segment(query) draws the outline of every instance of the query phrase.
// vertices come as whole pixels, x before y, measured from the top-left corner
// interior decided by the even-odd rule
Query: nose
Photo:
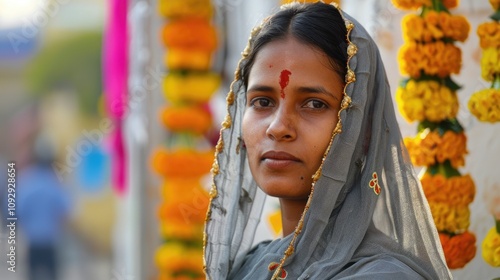
[[[296,138],[296,130],[293,113],[281,107],[272,115],[272,119],[266,131],[267,136],[271,139],[275,141],[290,141]]]

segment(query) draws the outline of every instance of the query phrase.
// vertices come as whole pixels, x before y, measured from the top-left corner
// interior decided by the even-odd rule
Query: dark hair
[[[291,36],[304,43],[317,48],[322,51],[330,58],[330,62],[332,69],[338,73],[343,79],[346,73],[347,57],[347,31],[344,20],[337,9],[331,5],[320,2],[312,4],[290,4],[265,20],[260,30],[250,42],[248,56],[242,61],[241,74],[245,87],[248,83],[248,77],[256,56],[260,49],[270,42],[282,39]]]

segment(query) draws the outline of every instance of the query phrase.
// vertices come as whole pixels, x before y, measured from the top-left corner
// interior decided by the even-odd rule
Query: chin
[[[260,184],[257,182],[261,190],[268,195],[274,197],[286,199],[295,199],[300,200],[307,199],[310,193],[311,187],[311,183],[307,184],[303,184],[297,185],[297,182],[288,182],[280,180],[268,180],[266,183]]]

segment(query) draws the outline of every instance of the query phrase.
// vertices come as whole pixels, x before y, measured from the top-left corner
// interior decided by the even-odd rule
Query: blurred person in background
[[[55,156],[55,150],[47,138],[40,133],[34,142],[33,161],[19,172],[17,189],[18,193],[18,219],[23,236],[27,243],[27,262],[29,269],[29,280],[36,280],[47,279],[58,280],[57,244],[64,232],[65,224],[70,216],[72,205],[69,193],[63,184],[58,179],[52,167]]]

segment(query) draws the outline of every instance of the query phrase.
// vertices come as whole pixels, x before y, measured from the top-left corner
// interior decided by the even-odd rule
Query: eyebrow
[[[335,95],[322,86],[315,86],[311,87],[299,87],[297,91],[300,93],[317,93],[326,94],[331,96],[338,101],[339,101],[339,98]]]
[[[304,87],[300,87],[296,90],[300,93],[316,93],[329,95],[339,102],[339,98],[335,95],[322,86],[314,86],[308,87],[310,86],[306,86]],[[261,92],[274,92],[277,90],[273,87],[264,85],[254,85],[247,90],[247,92],[254,92],[252,91]]]

